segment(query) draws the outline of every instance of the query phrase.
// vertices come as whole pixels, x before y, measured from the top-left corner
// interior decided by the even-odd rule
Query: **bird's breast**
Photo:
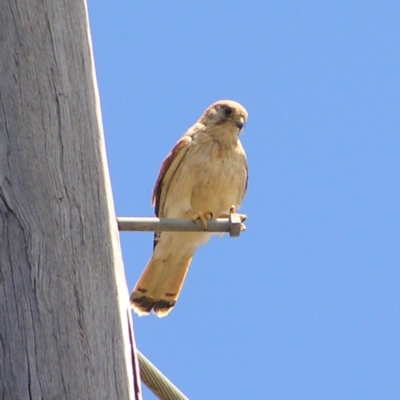
[[[224,146],[217,142],[213,142],[208,146],[197,146],[199,147],[191,159],[192,162],[193,182],[191,201],[191,208],[196,211],[211,211],[215,217],[224,212],[228,212],[232,205],[239,206],[242,200],[244,195],[246,176],[246,169],[244,152],[239,142],[236,146]]]
[[[188,217],[190,213],[211,211],[215,218],[222,213],[227,213],[232,205],[239,207],[245,193],[247,174],[246,160],[244,151],[239,140],[229,146],[223,145],[214,140],[207,139],[202,141],[192,143],[164,190],[168,191],[165,196],[165,203],[163,209],[163,217],[179,218]]]

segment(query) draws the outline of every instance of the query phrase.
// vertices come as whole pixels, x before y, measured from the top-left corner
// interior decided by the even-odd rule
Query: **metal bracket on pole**
[[[231,237],[238,237],[241,231],[247,229],[243,223],[247,216],[241,214],[231,213],[228,218],[220,218],[207,220],[207,230],[203,228],[200,221],[194,221],[188,218],[166,218],[144,217],[118,217],[117,220],[119,231],[150,231],[161,232],[165,231],[174,232],[204,232],[221,233],[228,232]],[[142,354],[138,351],[138,358],[142,382],[155,394],[162,400],[188,400],[188,398],[174,385]]]
[[[238,237],[241,231],[245,230],[246,228],[242,221],[244,221],[246,217],[242,214],[231,213],[228,218],[220,218],[207,220],[207,228],[205,231],[203,228],[200,221],[195,222],[190,219],[180,218],[166,218],[144,217],[118,217],[117,220],[119,231],[154,231],[161,232],[165,231],[174,232],[207,232],[218,233],[229,232],[231,237]]]

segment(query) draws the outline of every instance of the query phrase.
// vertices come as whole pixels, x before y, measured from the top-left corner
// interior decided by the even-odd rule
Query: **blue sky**
[[[228,98],[242,103],[249,111],[249,121],[241,137],[249,160],[249,189],[241,210],[248,215],[247,231],[237,239],[215,237],[196,254],[177,305],[167,318],[133,317],[137,346],[191,399],[400,399],[400,165],[400,3],[396,1],[307,1],[303,2],[233,1],[130,1],[108,2],[89,0],[89,11],[109,163],[117,216],[151,216],[150,196],[161,162],[173,145],[213,101]],[[122,233],[121,240],[128,285],[131,290],[152,252],[152,233]],[[155,398],[144,389],[144,399]]]

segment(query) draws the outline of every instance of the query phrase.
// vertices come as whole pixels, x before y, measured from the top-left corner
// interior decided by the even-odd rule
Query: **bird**
[[[247,110],[240,103],[230,100],[220,100],[210,105],[198,120],[174,146],[163,162],[153,191],[152,204],[155,208],[155,215],[160,218],[186,218],[195,221],[200,220],[204,232],[156,232],[154,236],[153,253],[135,286],[130,297],[131,308],[139,315],[147,315],[152,311],[159,317],[164,317],[172,310],[178,298],[194,254],[198,246],[207,242],[212,234],[206,231],[208,219],[227,217],[231,213],[237,211],[246,193],[248,181],[248,169],[246,155],[239,137],[248,118]]]

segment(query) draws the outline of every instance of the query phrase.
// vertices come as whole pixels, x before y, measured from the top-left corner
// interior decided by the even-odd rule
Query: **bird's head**
[[[240,104],[231,100],[220,100],[209,106],[199,121],[201,123],[208,129],[214,129],[218,127],[222,128],[238,135],[244,126],[248,116],[246,109]]]

